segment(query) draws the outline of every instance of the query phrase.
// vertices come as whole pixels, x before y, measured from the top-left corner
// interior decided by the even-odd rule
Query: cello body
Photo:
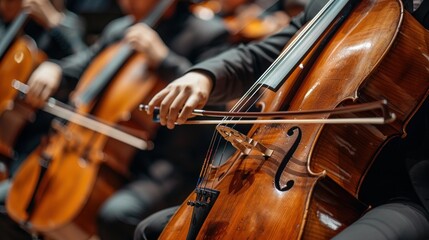
[[[7,50],[0,62],[0,74],[1,78],[0,85],[0,124],[1,128],[0,135],[0,155],[10,159],[13,153],[12,149],[21,131],[26,124],[34,120],[35,114],[34,109],[22,101],[18,96],[18,91],[11,87],[14,80],[19,80],[26,83],[32,72],[46,57],[37,47],[35,42],[29,37],[23,36],[17,38]]]
[[[96,235],[96,218],[99,208],[103,202],[129,179],[128,166],[137,149],[126,144],[84,127],[73,123],[69,123],[62,126],[56,126],[57,132],[50,138],[48,143],[40,146],[29,156],[16,173],[6,203],[8,213],[15,221],[24,225],[28,231],[43,235],[52,239],[88,239]],[[133,129],[132,134],[144,139],[151,139],[156,129],[150,118],[138,112],[138,104],[143,100],[150,97],[163,86],[162,82],[150,72],[143,69],[147,59],[141,54],[133,54],[110,81],[102,93],[90,103],[76,106],[76,112],[83,114],[89,113],[109,124]],[[71,97],[72,101],[76,101],[77,96],[86,90],[93,80],[115,56],[123,44],[119,43],[109,47],[96,57],[85,72]]]
[[[278,88],[268,88],[259,104],[263,106],[262,111],[332,109],[342,106],[386,99],[390,110],[397,116],[396,120],[386,125],[362,124],[255,124],[246,136],[273,152],[265,156],[257,147],[246,153],[238,151],[221,165],[206,164],[208,173],[201,180],[201,187],[191,194],[172,217],[162,233],[159,239],[330,239],[358,218],[369,207],[359,201],[359,189],[368,170],[385,144],[394,137],[405,137],[407,124],[427,97],[429,86],[428,62],[427,58],[429,34],[410,14],[404,11],[401,2],[396,0],[363,0],[358,3],[320,51],[315,47],[302,61],[301,65],[293,70]],[[368,112],[341,114],[345,117],[367,117]],[[327,113],[319,118],[332,118]],[[206,188],[219,194],[207,193]]]
[[[0,74],[1,78],[0,83],[0,124],[1,128],[0,133],[0,156],[8,162],[12,158],[14,146],[17,138],[23,127],[35,117],[33,109],[17,98],[18,92],[12,88],[12,81],[15,79],[21,79],[26,82],[34,68],[38,63],[37,47],[31,39],[27,37],[21,37],[16,40],[5,54],[0,63]]]
[[[0,160],[6,171],[1,170],[0,180],[8,177],[8,166],[13,154],[13,148],[20,133],[27,123],[34,121],[35,115],[35,109],[28,105],[23,100],[19,98],[18,93],[12,86],[12,81],[17,80],[26,83],[31,73],[46,57],[45,53],[39,50],[34,40],[27,36],[21,33],[23,27],[26,23],[28,18],[28,13],[23,10],[10,26],[8,30],[2,38],[0,45],[0,138]]]

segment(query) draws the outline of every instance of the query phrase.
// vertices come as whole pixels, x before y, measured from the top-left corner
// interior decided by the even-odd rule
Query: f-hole
[[[283,191],[287,191],[291,189],[294,184],[294,180],[289,180],[287,181],[285,186],[283,187],[280,186],[280,179],[284,170],[287,165],[287,164],[292,157],[298,146],[301,140],[302,134],[302,132],[300,128],[295,126],[291,128],[287,131],[287,135],[291,137],[295,134],[298,134],[294,143],[285,156],[282,161],[275,175],[275,186],[278,190]]]

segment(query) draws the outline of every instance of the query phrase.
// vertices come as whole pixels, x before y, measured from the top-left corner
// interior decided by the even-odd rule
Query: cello
[[[232,37],[232,42],[249,42],[255,40],[260,40],[278,31],[289,24],[290,18],[291,16],[285,11],[280,10],[269,14],[270,9],[274,8],[279,4],[279,0],[272,0],[270,1],[264,1],[260,2],[256,1],[252,3],[244,3],[243,9],[232,15],[224,17],[224,21],[231,33]],[[263,16],[269,13],[268,16]]]
[[[46,57],[44,53],[38,49],[36,44],[33,39],[25,35],[21,36],[21,32],[29,17],[28,11],[23,10],[16,18],[11,25],[0,43],[0,73],[1,77],[0,86],[0,124],[2,128],[0,132],[0,155],[5,159],[11,159],[13,154],[13,147],[20,132],[27,123],[32,121],[35,117],[34,109],[26,104],[20,99],[17,91],[12,86],[13,79],[19,79],[26,82],[32,72]]]
[[[229,138],[238,151],[222,165],[210,161],[210,151],[203,167],[196,190],[178,210],[161,233],[160,239],[257,239],[261,238],[282,239],[327,239],[331,238],[357,219],[367,207],[359,201],[358,194],[360,186],[371,164],[386,144],[395,137],[405,137],[407,124],[428,96],[429,78],[427,70],[428,32],[409,14],[403,10],[401,2],[396,0],[340,1],[328,2],[319,14],[299,34],[238,104],[249,104],[246,100],[262,91],[262,95],[254,104],[262,108],[262,112],[275,112],[280,110],[299,111],[318,109],[336,109],[343,106],[386,99],[388,108],[398,117],[388,119],[383,125],[367,124],[309,124],[304,121],[291,123],[256,123],[246,136],[231,128],[219,124],[218,129],[221,135]],[[381,114],[375,111],[354,113],[342,113],[344,117],[363,117]],[[323,120],[332,119],[331,113],[322,113],[317,116]],[[224,123],[228,124],[229,120],[225,118]]]
[[[235,3],[225,9],[223,1],[204,1],[200,3],[197,3],[192,6],[192,12],[199,17],[203,19],[208,19],[212,18],[216,15],[220,15],[231,34],[231,43],[248,42],[255,40],[259,40],[272,34],[279,30],[283,25],[287,25],[290,17],[292,17],[303,10],[303,6],[292,1],[288,3],[287,7],[294,11],[290,12],[287,8],[284,15],[279,11],[270,17],[272,19],[262,16],[267,14],[270,9],[274,8],[279,4],[279,0],[272,0],[270,1],[257,1],[251,4],[244,2],[240,6]],[[244,9],[233,14],[231,11],[237,11],[238,8],[242,8]],[[276,17],[280,17],[284,21],[275,20]],[[233,7],[235,9],[228,9]]]
[[[135,153],[137,148],[124,144],[96,131],[75,123],[71,121],[63,125],[59,124],[54,128],[57,132],[50,137],[48,143],[40,145],[26,160],[15,175],[6,203],[8,213],[12,219],[19,223],[30,232],[43,235],[51,239],[87,239],[96,236],[96,218],[99,208],[103,202],[129,179],[128,165]],[[153,94],[163,87],[164,83],[157,78],[153,73],[145,68],[147,61],[144,55],[136,53],[129,45],[122,42],[118,42],[107,48],[96,57],[86,70],[75,90],[71,95],[71,101],[74,105],[76,113],[83,115],[89,114],[111,125],[125,125],[134,129],[133,134],[140,138],[149,140],[153,135],[156,129],[155,125],[150,123],[150,119],[134,110],[139,102]],[[156,23],[173,1],[165,0],[157,4],[154,10],[144,21],[151,26]],[[149,150],[150,146],[144,146],[141,150]],[[142,124],[146,117],[148,125]]]

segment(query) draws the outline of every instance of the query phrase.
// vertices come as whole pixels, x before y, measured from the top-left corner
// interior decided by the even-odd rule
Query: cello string
[[[208,179],[210,167],[210,165],[216,166],[217,165],[213,164],[213,161],[208,160],[215,158],[219,148],[221,139],[222,139],[219,134],[218,135],[216,130],[212,135],[212,139],[211,146],[207,152],[206,157],[204,163],[205,163],[202,169],[202,173],[201,174],[202,178],[200,179],[202,184],[202,188],[209,188],[213,188],[214,181],[213,181],[211,186],[210,187],[207,185],[209,181],[202,181]]]
[[[223,149],[219,154],[219,147],[220,141],[224,138],[215,130],[213,138],[218,139],[218,143],[215,148],[212,144],[209,149],[209,156],[205,160],[204,169],[202,173],[201,179],[208,179],[210,173],[210,165],[214,165],[217,166],[221,165],[224,156],[225,151],[227,147],[228,142],[225,141]],[[255,100],[254,97],[259,91],[262,87],[262,85],[254,84],[235,105],[231,108],[231,112],[237,111],[241,111],[247,106],[246,112],[250,110],[251,106],[255,105],[262,96],[264,94],[260,94]],[[220,125],[224,125],[231,124],[227,121],[235,121],[239,122],[243,117],[225,117],[217,123]],[[213,175],[215,179],[219,178],[218,173],[218,167],[215,167],[213,171],[214,171]],[[233,165],[236,159],[233,159],[234,160],[228,164]],[[212,181],[211,189],[216,182]],[[234,123],[231,128],[234,128],[237,124]],[[253,99],[254,99],[252,104],[248,103]],[[216,161],[216,156],[220,156],[221,156]],[[204,188],[209,188],[205,183]],[[266,87],[263,91],[264,92],[268,90]],[[222,173],[227,175],[228,172]]]
[[[307,44],[306,40],[307,41],[317,41],[309,36],[311,30],[314,30],[316,23],[322,18],[324,14],[326,15],[333,4],[334,0],[330,0],[316,15],[304,28],[303,30],[298,33],[297,37],[293,38],[290,42],[271,65],[267,69],[237,103],[232,109],[232,111],[242,110],[250,100],[249,96],[255,96],[260,88],[262,87],[263,83],[267,83],[269,86],[270,79],[274,79],[281,80],[285,79],[290,72],[297,66],[301,58],[299,56],[305,53],[311,48],[308,46],[308,49],[303,49],[304,53],[300,50],[298,55],[299,59],[296,58],[296,56],[287,57],[289,53],[293,54],[294,49],[303,50],[297,46],[310,45],[313,46],[315,42]],[[289,61],[289,58],[296,62],[295,64],[285,64],[284,60]],[[219,125],[227,122],[225,121],[232,118],[227,117],[220,121]],[[256,103],[262,96],[264,94],[260,94],[257,98],[252,105]],[[282,65],[285,70],[279,71],[279,70]],[[266,88],[262,91],[264,93],[269,90]],[[209,164],[205,164],[205,168],[209,166]],[[207,168],[207,171],[203,171],[207,174],[209,172]],[[317,29],[316,33],[321,30]],[[240,121],[240,117],[236,121]],[[218,175],[216,171],[215,176]],[[204,160],[208,162],[208,159]],[[219,133],[215,133],[216,135]]]
[[[208,179],[210,172],[210,165],[217,165],[215,166],[221,165],[222,160],[228,143],[224,143],[223,151],[219,153],[219,146],[221,141],[223,137],[222,138],[216,130],[213,134],[212,139],[218,139],[215,147],[215,141],[210,145],[206,159],[204,161],[203,169],[201,173],[200,179]],[[236,111],[241,111],[247,106],[249,106],[246,111],[250,110],[250,106],[254,105],[257,101],[256,99],[252,104],[248,104],[253,97],[259,90],[262,86],[254,84],[251,89],[249,89],[239,101],[231,108],[231,112]],[[224,123],[230,120],[234,120],[238,121],[242,118],[230,117],[225,117],[217,123],[218,125],[227,124],[229,123]],[[215,180],[218,176],[218,169],[217,167],[213,169],[215,171],[213,175]],[[207,188],[207,181],[204,182],[204,188]],[[218,155],[223,156],[218,158],[216,163],[216,157],[216,156],[220,156]],[[232,126],[234,127],[237,125],[235,124]],[[214,181],[211,182],[214,184]]]

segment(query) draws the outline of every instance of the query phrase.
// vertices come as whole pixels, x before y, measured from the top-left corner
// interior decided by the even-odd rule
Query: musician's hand
[[[165,125],[170,129],[174,129],[175,123],[182,124],[191,116],[194,109],[203,107],[207,101],[212,88],[212,81],[207,75],[197,72],[190,72],[170,83],[169,85],[154,96],[148,105],[148,113],[153,115],[153,111],[156,106],[160,106],[160,121],[161,125]]]
[[[153,68],[157,68],[162,61],[167,57],[169,50],[157,33],[151,28],[147,25],[143,23],[139,23],[132,26],[128,29],[124,39],[127,42],[137,51],[145,54],[149,62],[149,65]]]
[[[26,96],[26,101],[30,104],[34,106],[39,107],[43,105],[47,99],[53,95],[57,90],[60,84],[61,80],[62,72],[61,68],[57,64],[50,62],[44,62],[33,72],[28,81],[29,90]]]
[[[63,13],[59,11],[51,4],[50,0],[23,0],[22,4],[23,8],[29,10],[30,13],[37,22],[44,27],[48,29],[52,29],[60,24],[64,17]]]

